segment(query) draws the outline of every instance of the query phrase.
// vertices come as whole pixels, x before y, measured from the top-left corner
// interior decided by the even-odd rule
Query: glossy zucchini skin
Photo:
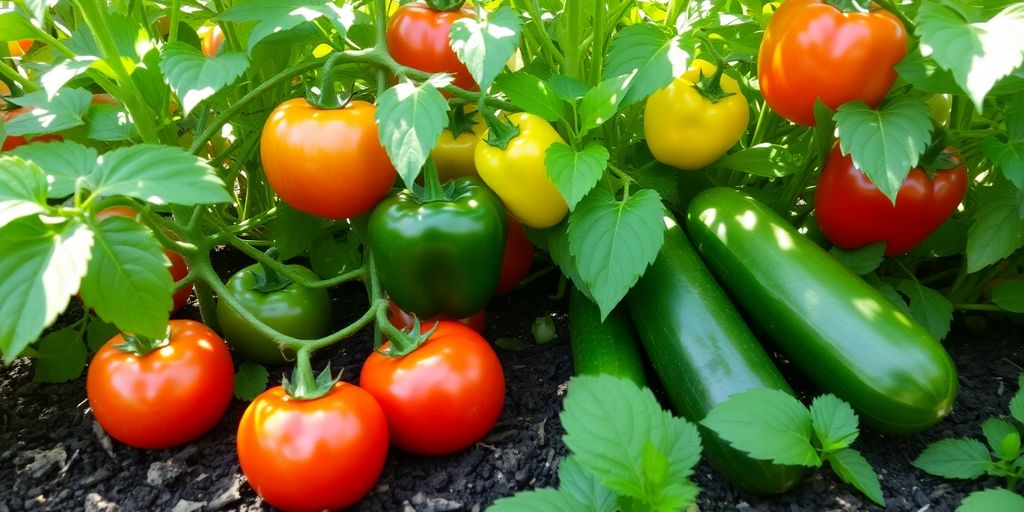
[[[643,387],[646,381],[644,365],[638,340],[625,308],[621,306],[612,311],[602,324],[599,308],[574,287],[570,293],[569,308],[570,341],[576,375],[599,375],[603,374],[626,378]]]
[[[770,388],[792,393],[791,389],[701,260],[674,219],[666,217],[665,242],[656,260],[626,297],[629,309],[646,352],[675,409],[686,418],[695,422],[702,420],[710,410],[734,394],[753,388]],[[717,470],[737,486],[761,494],[782,493],[798,483],[808,474],[806,468],[780,465],[752,459],[742,452],[731,447],[709,430],[701,427],[704,452]]]
[[[939,421],[950,412],[958,388],[955,366],[945,349],[923,328],[889,303],[881,294],[807,238],[799,235],[783,218],[763,204],[735,189],[716,188],[702,192],[689,204],[686,227],[701,256],[751,320],[772,338],[783,354],[823,389],[849,402],[867,425],[882,432],[900,435],[917,432]]]

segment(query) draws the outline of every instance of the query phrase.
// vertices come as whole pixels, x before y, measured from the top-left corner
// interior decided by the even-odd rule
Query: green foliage
[[[597,143],[589,143],[582,151],[575,151],[565,144],[555,143],[548,148],[545,163],[550,177],[555,183],[568,205],[570,210],[574,210],[580,202],[597,184],[604,174],[609,157],[608,149]]]
[[[404,81],[387,90],[378,98],[376,117],[381,140],[399,175],[407,188],[412,188],[422,168],[442,131],[447,125],[449,108],[442,95],[430,81],[418,86],[410,81]],[[439,85],[448,82],[444,79]]]
[[[234,396],[240,400],[247,401],[251,401],[254,399],[266,389],[269,378],[269,373],[266,368],[259,364],[248,362],[244,362],[239,367],[235,375],[233,387]]]
[[[992,302],[1004,310],[1015,313],[1024,313],[1024,280],[1012,280],[1001,283],[994,288],[992,292]]]
[[[897,289],[908,297],[911,316],[919,323],[926,328],[935,339],[942,340],[949,331],[953,312],[953,305],[944,295],[933,289],[922,285],[916,280],[907,279],[900,282]]]
[[[877,269],[884,259],[885,243],[881,242],[870,244],[861,248],[850,250],[843,250],[833,246],[828,252],[845,266],[854,272],[859,275],[864,275],[872,272]]]
[[[666,86],[676,77],[681,75],[688,67],[695,52],[693,39],[687,37],[673,36],[661,26],[647,24],[635,24],[618,31],[612,41],[605,65],[603,76],[606,80],[625,75],[635,74],[624,96],[621,100],[621,105],[626,106],[642,101],[654,92]]]
[[[39,91],[16,98],[9,98],[8,101],[24,107],[31,107],[30,111],[6,122],[7,135],[36,135],[53,133],[85,124],[83,117],[88,110],[92,96],[88,91],[81,89],[65,89],[58,90],[51,98],[43,91]]]
[[[77,378],[85,366],[87,353],[85,344],[81,340],[81,332],[71,328],[63,328],[49,334],[40,340],[36,354],[34,381],[44,383],[56,383],[63,382]]]
[[[766,143],[762,143],[758,145],[727,154],[713,164],[714,168],[743,172],[767,178],[775,178],[787,176],[795,172],[799,164],[796,157],[787,146]]]
[[[215,18],[219,21],[252,21],[257,22],[249,34],[247,49],[250,55],[258,44],[270,36],[293,29],[304,23],[326,17],[342,38],[356,21],[356,15],[351,5],[339,6],[332,2],[320,0],[255,0],[235,5]]]
[[[526,112],[534,114],[552,122],[565,118],[565,109],[563,103],[563,99],[558,96],[554,87],[540,78],[524,71],[499,75],[495,81],[495,87],[505,93],[510,100]]]
[[[184,43],[177,42],[168,44],[162,51],[160,67],[169,85],[181,102],[183,111],[186,115],[202,102],[239,78],[249,66],[249,61],[244,53],[222,53],[213,57],[207,57],[197,49]]]
[[[974,216],[974,221],[969,228],[967,243],[967,271],[971,273],[976,272],[1005,258],[1024,246],[1024,224],[1018,202],[1018,193],[1014,187],[997,186],[981,189],[978,194],[979,200]]]
[[[477,84],[483,89],[489,87],[495,78],[518,47],[522,25],[522,20],[519,14],[507,6],[500,7],[485,20],[461,19],[453,23],[450,38],[452,48],[460,60],[464,63]]]

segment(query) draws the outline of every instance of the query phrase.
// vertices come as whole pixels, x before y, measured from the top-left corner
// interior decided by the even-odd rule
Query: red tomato
[[[429,319],[420,319],[421,325],[432,326],[436,321],[447,320],[458,322],[469,327],[478,333],[483,334],[486,323],[486,314],[484,309],[468,317],[456,319],[443,314],[437,317]],[[391,322],[396,328],[404,330],[413,326],[414,322],[413,315],[401,309],[394,302],[389,302],[389,317]]]
[[[432,336],[421,347],[404,357],[392,359],[373,352],[363,365],[359,384],[378,400],[387,417],[393,444],[408,452],[426,455],[440,455],[459,451],[482,439],[494,426],[503,409],[505,392],[504,374],[500,362],[488,342],[470,328],[452,321],[441,321]],[[432,327],[426,324],[424,331]]]
[[[221,48],[224,38],[224,33],[219,25],[207,25],[199,28],[197,32],[201,40],[201,52],[208,57],[212,57],[218,54]]]
[[[123,335],[116,335],[98,351],[89,365],[87,377],[87,396],[96,419],[106,432],[114,438],[133,447],[147,449],[162,449],[182,444],[195,439],[207,432],[220,420],[232,399],[234,374],[231,356],[223,340],[205,325],[191,320],[171,320],[169,324],[170,334],[168,344],[142,357],[122,351],[114,346],[124,342]]]
[[[456,20],[475,17],[473,12],[467,8],[457,11],[434,11],[422,2],[401,5],[391,17],[386,28],[386,41],[389,53],[399,64],[430,73],[439,73],[444,72],[454,74],[454,86],[475,91],[478,87],[465,65],[460,61],[450,46],[450,33],[452,25]]]
[[[938,171],[932,180],[922,169],[914,168],[902,183],[894,206],[868,178],[865,174],[855,167],[850,156],[843,156],[838,145],[832,151],[817,183],[815,199],[816,216],[822,231],[831,242],[842,249],[852,249],[880,241],[887,242],[885,255],[896,255],[906,253],[925,239],[954,212],[966,193],[968,178],[961,156],[952,148],[945,149],[959,166],[951,169]]]
[[[281,386],[274,387],[259,395],[247,408],[240,422],[237,435],[237,449],[241,467],[252,488],[272,506],[289,511],[313,511],[342,509],[356,503],[373,488],[384,466],[388,448],[388,424],[381,408],[371,395],[357,386],[341,382],[326,395],[312,400],[301,400],[290,398]]]
[[[874,5],[870,13],[844,13],[820,0],[786,0],[775,12],[767,26],[758,54],[758,77],[760,88],[768,105],[781,116],[798,124],[815,125],[813,110],[816,99],[820,98],[824,104],[834,109],[847,102],[859,100],[875,107],[887,94],[898,76],[893,67],[907,54],[907,35],[904,26],[894,15]]]
[[[163,248],[164,253],[171,262],[169,269],[173,280],[176,282],[186,277],[189,271],[189,268],[183,257],[179,253]],[[120,216],[135,219],[138,213],[135,210],[126,206],[115,206],[102,210],[96,214],[97,220],[101,221],[106,218],[113,216]],[[181,309],[187,302],[193,290],[193,285],[189,284],[176,292],[173,296],[173,306],[172,313]]]
[[[503,295],[514,289],[530,272],[533,262],[534,248],[526,236],[525,231],[521,223],[509,215],[507,237],[504,253],[501,272],[495,295]]]
[[[362,101],[352,101],[342,109],[318,109],[302,98],[294,98],[281,103],[271,114],[264,127],[261,138],[261,156],[267,178],[271,186],[281,199],[298,210],[325,218],[336,219],[352,217],[368,211],[387,195],[397,175],[379,139],[375,118],[375,105]]]
[[[3,142],[2,147],[0,147],[0,151],[7,151],[29,143],[29,140],[23,136],[13,135],[7,135]],[[18,116],[31,111],[32,107],[22,107],[1,113],[4,122],[9,122]],[[33,136],[31,142],[57,141],[62,140],[61,135],[51,134]]]

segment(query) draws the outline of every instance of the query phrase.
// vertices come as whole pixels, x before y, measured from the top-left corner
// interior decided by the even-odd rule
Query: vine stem
[[[296,273],[281,262],[256,249],[235,235],[223,232],[225,241],[259,263],[266,266],[302,286],[308,288],[329,288],[346,282],[363,279],[367,273],[365,266],[349,271],[329,279],[313,281],[304,278]]]
[[[9,79],[16,82],[27,92],[32,92],[40,89],[39,87],[27,78],[23,76],[16,71],[5,62],[0,61],[0,74]]]

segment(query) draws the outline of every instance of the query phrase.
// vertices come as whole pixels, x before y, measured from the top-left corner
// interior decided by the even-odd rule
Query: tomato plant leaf
[[[62,88],[50,98],[45,91],[38,91],[15,98],[5,98],[8,102],[30,108],[28,112],[6,122],[8,135],[37,135],[54,133],[84,124],[83,116],[88,111],[92,97],[91,93],[83,89]]]
[[[927,105],[920,98],[901,96],[886,102],[877,110],[872,109],[862,102],[849,102],[839,107],[835,117],[842,153],[851,155],[854,165],[868,176],[875,185],[894,203],[902,182],[916,164],[929,143],[932,127]]]
[[[914,466],[930,474],[946,478],[965,479],[973,479],[982,476],[993,464],[991,456],[987,447],[977,440],[965,438],[959,439],[943,439],[929,445],[922,454],[913,461]]]
[[[812,428],[812,417],[807,408],[794,397],[782,391],[763,388],[757,388],[735,394],[714,408],[700,423],[712,430],[734,447],[750,454],[753,458],[772,461],[778,464],[813,466],[821,466],[821,461],[811,442]]]
[[[998,455],[1001,459],[1011,461],[1017,458],[1020,447],[1020,435],[1015,426],[1008,421],[998,418],[988,418],[982,425],[982,430],[990,449]],[[1004,451],[1004,445],[1009,445],[1008,448],[1013,448],[1012,443],[1005,443],[1008,438],[1012,439],[1016,435],[1016,448]]]
[[[570,241],[568,233],[568,220],[564,220],[555,226],[546,230],[547,237],[545,239],[548,251],[553,261],[566,276],[570,278],[577,289],[586,296],[593,301],[593,298],[587,285],[580,276],[575,259],[570,252]]]
[[[92,308],[100,318],[117,326],[120,330],[153,338],[160,338],[166,335],[167,323],[172,306],[171,291],[173,283],[168,267],[170,263],[151,232],[144,226],[132,219],[116,216],[102,220],[97,227],[88,272],[82,281],[81,294],[86,305]]]
[[[566,144],[557,142],[548,147],[546,154],[545,163],[549,176],[556,185],[568,205],[570,210],[574,210],[579,203],[597,184],[603,175],[608,163],[609,156],[608,149],[596,142],[588,143],[584,149],[578,152]]]
[[[997,285],[992,292],[992,302],[1004,310],[1015,313],[1024,313],[1024,280],[1018,279],[1003,282]]]
[[[343,38],[355,22],[356,16],[353,5],[349,4],[339,7],[335,3],[322,0],[254,0],[234,5],[213,19],[220,21],[255,21],[256,23],[249,35],[246,51],[251,54],[256,45],[271,35],[288,31],[304,23],[326,16]]]
[[[652,93],[668,85],[674,78],[682,75],[687,69],[696,51],[696,40],[689,36],[673,36],[664,28],[659,25],[647,24],[635,24],[618,31],[612,40],[603,73],[604,80],[636,73],[620,103],[624,107],[644,100]]]
[[[95,353],[112,338],[120,332],[114,325],[104,322],[94,314],[90,314],[86,331],[86,341],[90,352]]]
[[[137,134],[134,124],[125,108],[119,106],[102,104],[95,104],[90,106],[87,116],[86,127],[86,135],[89,139],[106,142],[116,142],[127,141],[137,138]]]
[[[0,228],[0,265],[0,348],[5,364],[9,364],[31,343],[37,339],[45,327],[53,322],[66,308],[88,267],[94,233],[83,224],[73,221],[60,225],[46,225],[37,217],[25,217]]]
[[[354,234],[350,233],[345,241],[339,241],[330,236],[323,236],[315,241],[310,249],[310,261],[313,271],[323,278],[327,279],[356,269],[362,265],[362,256],[359,250],[359,242],[351,240]]]
[[[513,73],[501,74],[495,80],[495,87],[504,92],[511,102],[525,111],[539,116],[552,122],[565,118],[565,104],[556,94],[554,89],[546,82],[535,76],[524,71],[520,71]]]
[[[988,137],[981,142],[981,151],[1002,171],[1003,175],[1019,189],[1024,189],[1024,139],[1020,139],[1003,142],[994,137]]]
[[[834,452],[847,448],[855,441],[859,434],[858,417],[850,405],[832,394],[827,394],[816,397],[812,402],[810,409],[813,429],[823,451]]]
[[[930,334],[937,340],[941,340],[948,334],[952,320],[953,305],[943,294],[931,288],[921,285],[918,281],[911,279],[901,281],[898,285],[898,290],[908,297],[911,317],[927,329]]]
[[[90,176],[97,168],[97,154],[96,150],[71,141],[61,141],[23,145],[11,150],[8,154],[22,158],[39,166],[45,175],[45,181],[49,182],[49,190],[47,196],[51,198],[63,198],[72,194],[79,179]]]
[[[160,66],[168,84],[180,100],[184,114],[188,114],[201,102],[233,82],[246,71],[249,65],[248,57],[242,53],[224,53],[208,58],[198,49],[182,42],[168,43],[162,50]]]
[[[322,233],[326,223],[324,219],[297,210],[282,202],[277,204],[278,214],[271,225],[271,235],[281,260],[288,260],[304,253]]]
[[[224,184],[207,162],[181,148],[147,144],[139,144],[108,152],[102,156],[92,180],[95,184],[94,194],[102,196],[123,195],[132,197],[154,204],[173,204],[182,205],[211,204],[231,201],[231,197],[225,188]]]
[[[1024,4],[1016,3],[1005,8],[988,21],[976,22],[965,18],[963,12],[940,2],[927,2],[922,4],[916,16],[917,32],[920,37],[922,55],[933,57],[940,66],[951,71],[956,82],[965,90],[979,112],[983,111],[983,100],[998,80],[1014,71],[1024,61],[1024,32],[1018,29],[1024,22]]]
[[[546,512],[550,511],[567,512],[588,512],[592,510],[578,500],[570,493],[552,488],[543,488],[535,490],[518,492],[514,496],[498,499],[494,504],[487,508],[488,512]]]
[[[932,258],[939,258],[963,254],[966,249],[968,226],[966,219],[960,218],[950,218],[913,250],[912,255],[922,255]]]
[[[620,201],[607,189],[599,186],[578,203],[574,211],[570,215],[568,234],[570,252],[576,261],[576,269],[600,310],[602,322],[652,263],[656,257],[664,241],[664,217],[665,209],[657,193],[649,189],[643,189]]]
[[[554,75],[548,81],[548,83],[559,99],[572,103],[583,97],[588,91],[587,85],[575,78],[559,75]]]
[[[867,274],[878,268],[884,259],[885,242],[877,242],[860,248],[851,250],[843,250],[837,247],[830,248],[829,252],[833,257],[856,274],[861,275]]]
[[[54,95],[71,80],[84,73],[95,64],[99,62],[99,58],[91,55],[82,55],[58,63],[41,75],[40,80],[43,89],[50,98]]]
[[[845,448],[836,452],[827,454],[825,458],[841,480],[852,485],[875,503],[883,507],[886,505],[878,477],[868,461],[857,451],[849,448]]]
[[[932,57],[925,57],[920,53],[920,48],[916,48],[905,56],[894,68],[901,77],[916,88],[929,93],[963,94],[963,90],[958,85],[951,72],[942,68]]]
[[[0,34],[3,34],[3,41],[12,41],[22,39],[34,38],[37,34],[30,20],[17,11],[7,11],[0,14]]]
[[[235,397],[243,401],[251,401],[261,394],[266,389],[269,378],[269,372],[265,367],[259,364],[247,361],[240,365],[234,379],[233,390]]]
[[[572,455],[560,461],[558,472],[560,491],[569,493],[589,511],[594,512],[616,512],[618,508],[615,493],[606,487],[600,480],[585,470]]]
[[[86,364],[87,352],[79,331],[71,328],[63,328],[47,335],[40,341],[36,352],[33,381],[43,383],[58,383],[72,380],[80,376]]]
[[[581,121],[579,132],[579,136],[583,136],[612,118],[618,110],[618,106],[625,96],[629,89],[629,85],[636,75],[637,70],[630,73],[605,79],[596,86],[587,91],[583,97],[579,109]]]
[[[732,170],[769,178],[787,176],[795,172],[799,163],[796,157],[787,146],[765,143],[761,144],[725,155],[712,165],[713,168]]]
[[[1021,375],[1018,380],[1018,390],[1011,399],[1009,406],[1010,415],[1019,422],[1024,423],[1024,375]]]
[[[1024,497],[1009,490],[1000,488],[996,488],[973,492],[967,496],[961,503],[956,510],[958,512],[984,512],[1005,511],[1024,510]]]
[[[5,156],[0,158],[0,228],[20,218],[46,212],[47,181],[44,172],[35,164],[16,157]]]
[[[452,25],[450,35],[450,45],[460,61],[464,63],[481,90],[486,90],[518,47],[522,26],[522,19],[516,11],[506,6],[501,6],[485,20],[478,20],[469,18],[456,20]]]
[[[967,273],[976,272],[1005,258],[1024,245],[1024,225],[1021,221],[1016,189],[1011,186],[1000,186],[995,186],[979,189],[973,221],[968,231],[967,246]]]
[[[410,80],[405,80],[384,92],[377,100],[376,117],[380,139],[405,186],[411,189],[414,183],[448,121],[448,104],[438,90],[428,81],[418,86]]]

